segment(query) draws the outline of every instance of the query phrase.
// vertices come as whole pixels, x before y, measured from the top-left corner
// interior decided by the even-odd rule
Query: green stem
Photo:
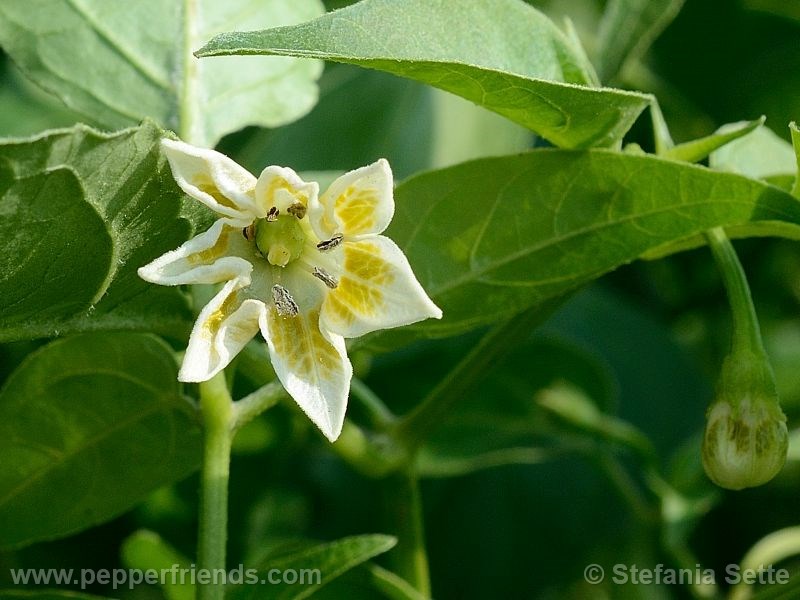
[[[734,354],[743,353],[751,353],[757,356],[766,356],[756,314],[745,273],[734,249],[724,230],[718,227],[707,231],[705,235],[725,285],[732,313],[733,323],[732,350]]]
[[[384,480],[386,514],[393,520],[389,527],[398,538],[397,546],[389,554],[394,571],[414,587],[424,597],[429,598],[431,594],[429,570],[424,533],[421,499],[417,477],[415,473],[408,471],[394,474]]]
[[[196,139],[195,132],[196,125],[197,89],[196,90],[198,59],[192,54],[196,44],[196,33],[195,28],[197,20],[197,0],[184,0],[184,37],[183,44],[184,56],[182,90],[182,97],[180,98],[178,132],[181,139],[189,143],[199,144],[200,140]]]
[[[556,307],[560,306],[564,298],[559,297],[552,300],[545,306],[539,305],[520,314],[490,330],[480,341],[461,361],[427,396],[415,409],[399,421],[393,432],[394,437],[403,441],[410,450],[418,448],[435,428],[444,420],[454,404],[462,400],[499,360],[519,343],[529,337],[533,329],[548,317]]]
[[[212,575],[212,581],[205,585],[198,586],[198,600],[223,600],[225,589],[224,580],[213,574],[226,569],[227,515],[227,504],[229,469],[232,435],[231,421],[233,405],[223,371],[208,381],[200,384],[200,401],[204,432],[203,462],[201,474],[201,489],[198,549],[198,567]]]
[[[276,405],[287,394],[279,381],[275,380],[265,385],[248,395],[235,402],[232,407],[231,422],[232,433],[234,433],[260,414]]]
[[[396,417],[388,408],[373,390],[368,387],[362,380],[354,377],[351,381],[351,395],[357,399],[367,411],[374,426],[379,429],[384,429],[396,420]]]

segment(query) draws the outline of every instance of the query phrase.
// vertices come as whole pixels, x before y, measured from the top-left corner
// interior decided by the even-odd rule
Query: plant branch
[[[704,232],[724,283],[732,312],[733,322],[732,348],[734,353],[741,352],[753,353],[758,356],[766,356],[756,314],[745,273],[734,249],[724,230],[718,227]]]
[[[208,381],[200,383],[200,403],[204,434],[198,545],[198,567],[210,573],[217,573],[219,569],[226,570],[227,512],[229,469],[232,437],[231,422],[233,403],[226,384],[224,370]],[[214,577],[210,583],[198,586],[198,600],[223,600],[225,588],[224,581]]]
[[[257,416],[276,405],[280,400],[286,396],[286,392],[280,382],[276,380],[261,387],[250,394],[233,403],[231,421],[231,429],[233,434]]]

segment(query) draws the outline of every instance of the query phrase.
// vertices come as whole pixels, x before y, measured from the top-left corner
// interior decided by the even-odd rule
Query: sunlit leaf
[[[184,210],[182,196],[158,147],[163,131],[149,122],[140,127],[106,135],[83,126],[49,132],[35,138],[0,142],[0,204],[4,217],[0,225],[0,310],[0,340],[30,339],[68,332],[103,328],[124,329],[148,328],[179,337],[188,331],[192,318],[185,296],[177,289],[148,285],[139,278],[135,270],[163,252],[179,245],[192,233],[191,221],[202,222],[204,217],[197,202],[188,202]]]
[[[461,96],[534,131],[557,145],[567,147],[610,146],[619,140],[650,101],[649,96],[620,90],[585,87],[594,83],[594,74],[581,51],[577,51],[574,41],[556,28],[547,17],[519,0],[441,1],[433,3],[422,0],[366,0],[301,25],[251,32],[236,32],[219,35],[196,53],[202,57],[234,54],[251,55],[261,54],[318,58],[378,69],[426,83]]]
[[[316,80],[322,68],[318,62],[287,59],[262,59],[247,63],[233,59],[199,62],[190,54],[215,34],[232,29],[246,30],[301,22],[322,13],[320,0],[248,0],[175,2],[171,0],[138,0],[134,2],[110,2],[103,0],[11,0],[0,3],[0,44],[30,78],[62,99],[68,106],[99,125],[114,129],[131,126],[149,117],[197,145],[214,146],[221,136],[250,124],[277,126],[291,121],[308,112],[316,100]]]
[[[711,153],[709,163],[711,167],[718,170],[736,173],[759,179],[766,179],[771,177],[795,173],[797,169],[797,160],[791,145],[767,127],[760,127],[747,135],[731,142]]]
[[[577,287],[670,242],[686,239],[713,227],[777,221],[800,225],[800,202],[779,189],[745,177],[663,159],[598,150],[582,151],[542,150],[518,156],[479,160],[414,177],[396,188],[397,213],[388,233],[405,251],[423,286],[445,314],[441,321],[428,321],[405,328],[405,332],[381,334],[381,342],[414,334],[432,336],[451,335],[501,319]]]

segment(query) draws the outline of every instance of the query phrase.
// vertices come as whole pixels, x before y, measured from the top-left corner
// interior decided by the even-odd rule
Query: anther
[[[299,307],[287,289],[276,283],[272,288],[272,294],[274,303],[276,307],[277,311],[280,316],[295,316],[299,314]]]
[[[306,206],[300,202],[296,202],[287,208],[287,212],[292,215],[299,219],[303,219],[306,214],[307,210]]]
[[[266,216],[266,220],[269,222],[275,222],[277,219],[279,215],[279,211],[277,207],[273,206],[269,210]]]
[[[328,287],[331,289],[335,289],[338,285],[337,279],[326,271],[318,267],[314,267],[312,274],[321,281]]]
[[[249,241],[254,239],[255,233],[255,224],[250,224],[242,229],[242,234],[245,239]]]
[[[335,234],[332,238],[320,242],[316,245],[317,249],[321,252],[325,252],[331,250],[335,248],[342,243],[343,239],[343,234]]]

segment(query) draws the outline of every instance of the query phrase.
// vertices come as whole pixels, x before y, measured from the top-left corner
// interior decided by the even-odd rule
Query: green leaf
[[[766,119],[764,116],[752,121],[746,121],[724,125],[711,135],[674,146],[662,153],[662,157],[694,163],[703,160],[716,150],[727,144],[748,134],[763,125]]]
[[[0,57],[0,115],[0,137],[11,136],[29,136],[46,129],[71,126],[79,119],[56,99],[25,79],[6,57]]]
[[[691,237],[713,227],[772,221],[800,224],[800,202],[780,189],[744,177],[653,157],[624,154],[603,150],[576,151],[541,150],[518,156],[484,159],[416,176],[396,188],[397,214],[386,234],[402,247],[424,288],[444,312],[444,319],[410,326],[399,333],[387,332],[376,338],[385,344],[413,335],[448,336],[498,320],[576,288],[667,243]]]
[[[727,144],[710,154],[709,163],[712,168],[722,171],[737,173],[756,179],[766,179],[772,177],[790,174],[794,175],[797,169],[797,160],[791,145],[767,127],[760,127],[751,133]]]
[[[667,26],[677,15],[685,0],[608,0],[600,25],[598,48],[599,74],[604,81],[612,79],[620,70],[626,61],[640,57]]]
[[[370,559],[391,549],[397,542],[396,538],[386,535],[372,534],[344,538],[328,543],[318,545],[271,559],[258,572],[259,580],[269,588],[261,588],[257,585],[239,585],[229,589],[228,596],[234,600],[264,597],[259,592],[263,589],[268,590],[268,597],[274,600],[301,600],[309,597],[324,586],[346,572]],[[305,581],[298,580],[292,584],[284,582],[271,583],[276,573],[294,571],[298,578],[304,577]]]
[[[164,252],[176,247],[191,235],[192,223],[205,223],[205,214],[193,200],[183,207],[183,197],[158,146],[163,132],[149,122],[141,127],[107,135],[83,126],[49,132],[35,138],[0,142],[0,210],[5,217],[0,224],[0,273],[0,341],[19,340],[94,329],[148,329],[178,337],[187,335],[193,317],[184,296],[179,289],[148,285],[137,276],[136,269]]]
[[[15,179],[9,168],[0,169],[0,189],[5,189],[0,198],[3,216],[0,227],[0,304],[3,308],[0,324],[2,328],[22,328],[30,321],[56,321],[70,315],[87,310],[104,293],[114,257],[113,240],[103,220],[86,196],[79,180],[71,170],[63,168],[42,172],[37,176]]]
[[[305,24],[261,31],[225,33],[214,38],[196,54],[201,57],[235,54],[293,56],[324,59],[378,69],[426,83],[461,96],[536,132],[557,145],[567,147],[606,146],[617,143],[650,101],[650,96],[626,91],[583,87],[593,83],[594,75],[582,52],[576,50],[574,42],[554,26],[544,15],[519,0],[478,0],[466,3],[456,0],[443,0],[433,3],[422,0],[365,0]]]
[[[99,0],[12,0],[0,4],[0,44],[30,78],[62,99],[66,105],[98,124],[113,129],[131,126],[148,117],[180,133],[183,138],[197,145],[213,147],[221,136],[250,124],[276,126],[295,120],[310,110],[317,99],[315,81],[321,71],[320,63],[287,59],[264,59],[249,63],[229,59],[199,63],[190,53],[215,34],[232,28],[251,29],[295,23],[315,17],[324,11],[319,0],[233,0],[228,2],[152,0],[122,3]]]
[[[172,350],[156,337],[142,334],[98,333],[57,340],[30,355],[8,380],[0,393],[0,480],[0,546],[11,547],[65,536],[108,520],[130,509],[155,489],[185,477],[199,465],[200,436],[191,404],[182,396]]]
[[[126,568],[143,571],[154,570],[158,572],[169,571],[175,565],[182,569],[189,569],[192,562],[172,547],[155,532],[140,529],[124,540],[121,549],[121,558]],[[158,581],[166,600],[195,600],[196,596],[195,584],[188,582],[182,583],[169,577]]]

